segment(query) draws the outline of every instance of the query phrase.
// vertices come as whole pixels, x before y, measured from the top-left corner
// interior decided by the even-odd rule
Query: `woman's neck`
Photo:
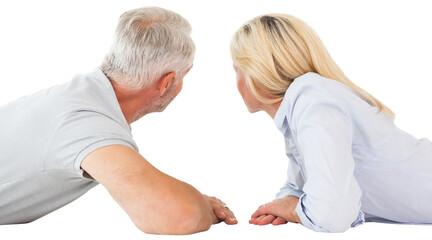
[[[264,105],[262,110],[266,112],[273,120],[281,104],[282,100],[277,102],[276,103]]]

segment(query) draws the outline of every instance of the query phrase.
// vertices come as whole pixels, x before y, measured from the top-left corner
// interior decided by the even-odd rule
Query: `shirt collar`
[[[307,73],[302,75],[294,79],[290,86],[285,93],[285,95],[277,111],[273,120],[276,126],[284,135],[288,127],[288,123],[287,119],[289,107],[289,99],[288,95],[293,86],[297,85],[296,80],[302,78],[309,77],[314,75],[318,75],[315,73],[309,72]]]
[[[288,106],[288,97],[286,97],[287,94],[285,94],[285,96],[281,103],[275,115],[273,120],[277,128],[283,133],[286,131],[287,127],[287,122]]]
[[[273,120],[276,126],[280,131],[286,118],[287,111],[287,107],[285,102],[286,99],[285,96],[279,107],[275,115]]]

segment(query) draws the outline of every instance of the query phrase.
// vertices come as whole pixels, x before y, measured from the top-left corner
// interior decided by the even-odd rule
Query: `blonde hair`
[[[169,72],[175,72],[178,76],[191,67],[194,58],[195,50],[195,46],[190,36],[191,31],[191,27],[187,20],[178,14],[174,12],[158,7],[145,7],[127,11],[120,16],[113,43],[101,66],[102,71],[112,80],[114,80],[125,86],[138,88],[147,86],[160,77]]]
[[[346,85],[358,93],[365,100],[370,104],[385,112],[394,118],[394,113],[376,98],[349,80],[331,57],[318,36],[310,27],[298,18],[284,14],[270,14],[257,17],[244,24],[235,34],[231,42],[231,53],[234,64],[240,68],[245,75],[246,81],[254,96],[263,103],[270,104],[278,102],[282,100],[286,91],[294,79],[308,72],[314,72],[319,74],[324,77],[338,81]],[[267,96],[265,97],[258,93],[258,89]]]

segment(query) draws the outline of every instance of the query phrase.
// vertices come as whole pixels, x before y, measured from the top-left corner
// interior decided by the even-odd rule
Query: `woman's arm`
[[[249,223],[257,225],[265,225],[270,224],[276,225],[285,224],[288,222],[302,223],[301,222],[295,210],[299,200],[299,197],[304,193],[301,189],[304,184],[304,179],[302,178],[300,170],[296,161],[294,157],[291,153],[287,151],[287,156],[289,160],[288,164],[287,179],[284,186],[280,190],[276,196],[276,199],[270,203],[265,204],[261,206],[255,211],[250,220]]]
[[[304,194],[300,197],[296,212],[304,225],[316,231],[335,232],[343,232],[357,222],[362,221],[360,209],[361,190],[354,176],[354,161],[352,153],[353,133],[352,121],[342,99],[338,99],[330,93],[311,88],[302,90],[307,93],[299,96],[292,110],[291,124],[302,161],[300,161],[300,167],[304,169],[305,175],[305,184],[303,188]]]
[[[138,228],[144,232],[155,234],[188,234],[208,230],[212,224],[224,221],[228,224],[237,224],[235,218],[231,211],[219,200],[215,198],[210,198],[202,194],[192,186],[167,175],[155,168],[136,151],[128,147],[120,145],[113,145],[101,148],[89,154],[83,161],[81,165],[83,169],[106,188],[112,196],[126,212]]]
[[[296,196],[298,199],[303,193],[302,188],[304,184],[304,180],[301,174],[301,171],[295,158],[292,153],[287,152],[287,156],[289,160],[288,162],[287,179],[284,185],[276,195],[276,199],[282,198],[286,196]]]
[[[251,223],[262,225],[272,223],[276,225],[288,222],[300,222],[305,226],[315,231],[328,232],[343,232],[352,226],[364,222],[360,208],[361,191],[354,175],[354,160],[352,155],[353,129],[351,120],[342,99],[337,99],[330,93],[317,90],[313,88],[305,89],[297,97],[290,112],[288,121],[292,131],[294,142],[298,149],[298,153],[295,164],[290,164],[290,171],[287,183],[277,196],[281,198],[262,206],[252,215]],[[291,155],[289,163],[294,163]]]

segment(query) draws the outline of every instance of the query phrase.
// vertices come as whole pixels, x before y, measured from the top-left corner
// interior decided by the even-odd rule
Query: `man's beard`
[[[174,84],[169,90],[163,97],[158,100],[160,101],[154,101],[150,107],[151,108],[151,112],[161,112],[165,110],[167,106],[171,103],[176,96],[175,97],[174,92],[175,88],[176,90],[177,84]]]
[[[168,91],[165,95],[157,100],[156,101],[157,97],[154,97],[151,102],[151,105],[148,106],[142,109],[141,110],[136,116],[134,121],[135,121],[147,114],[155,112],[160,112],[164,111],[167,106],[172,102],[175,97],[174,92],[177,86],[176,82]]]

